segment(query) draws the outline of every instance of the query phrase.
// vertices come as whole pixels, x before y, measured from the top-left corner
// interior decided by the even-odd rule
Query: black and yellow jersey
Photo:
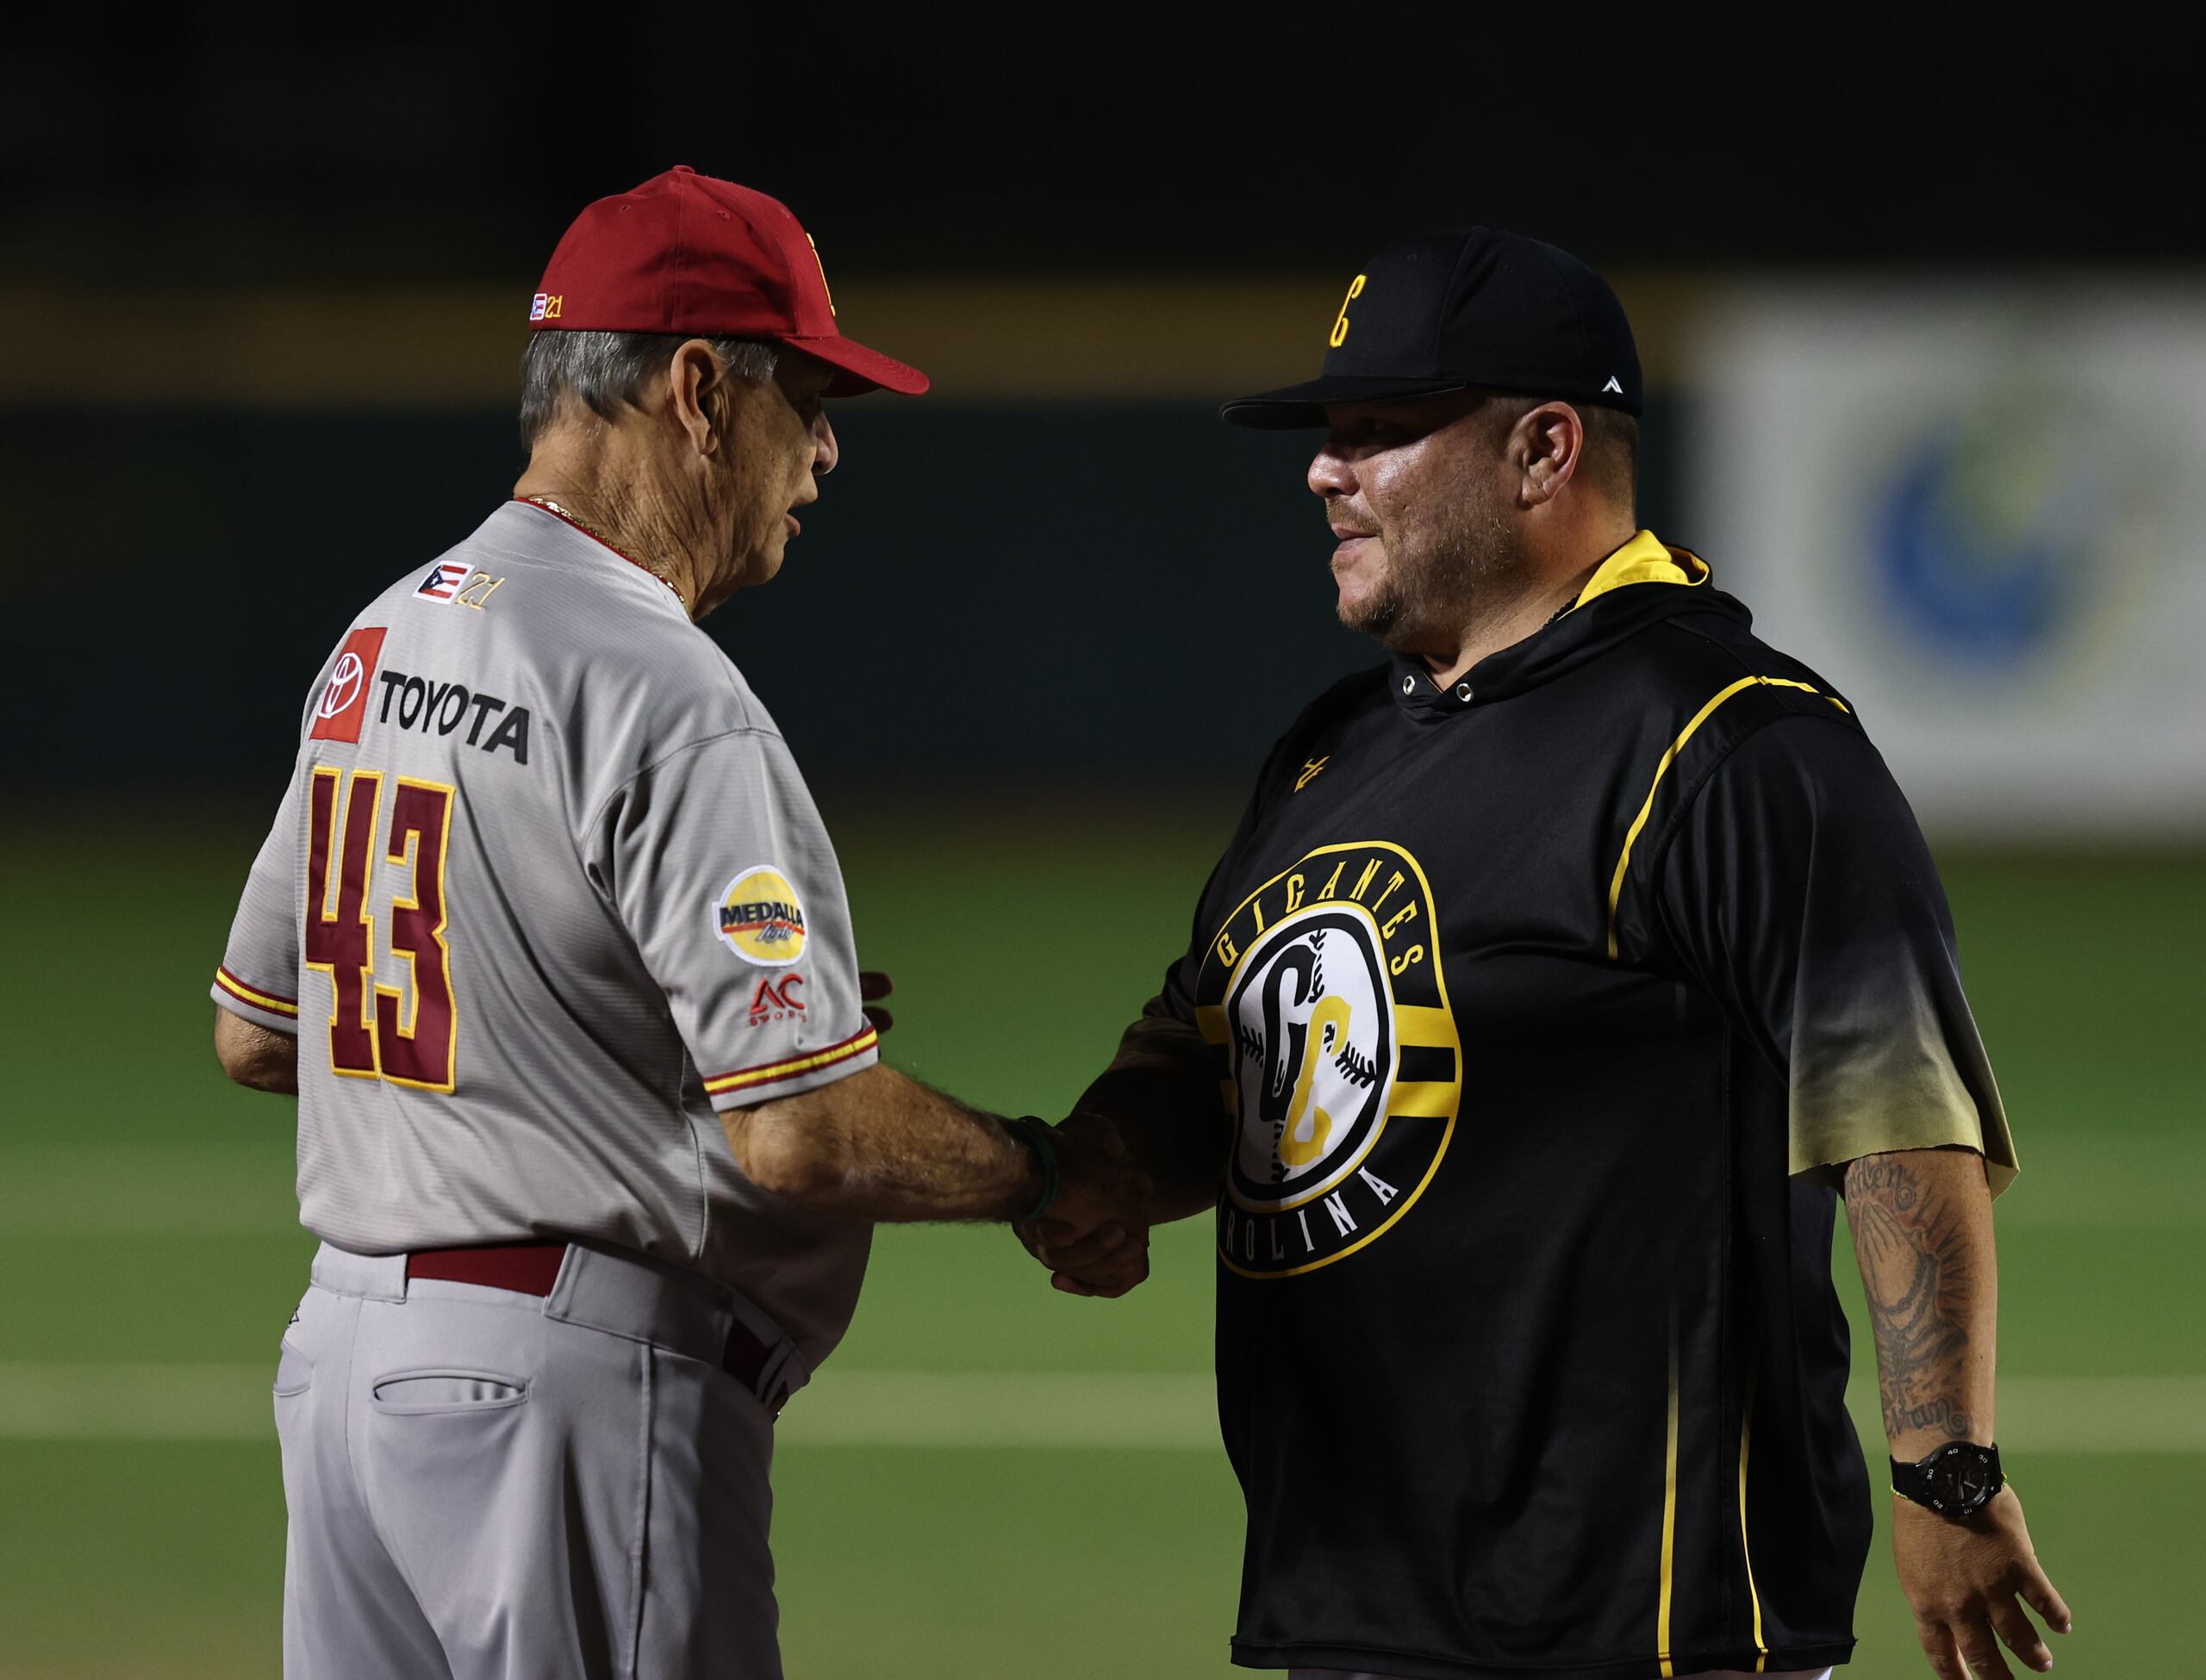
[[[1830,1282],[1838,1164],[1870,1152],[1955,1144],[1982,1149],[2001,1188],[2014,1154],[1958,972],[1950,918],[1925,843],[1848,695],[1761,641],[1699,560],[1643,532],[1607,560],[1569,612],[1443,689],[1409,658],[1349,678],[1318,700],[1277,746],[1198,910],[1193,943],[1151,1007],[1200,1029],[1235,1126],[1217,1218],[1220,1416],[1250,1515],[1235,1659],[1429,1677],[1516,1674],[1635,1680],[1711,1668],[1810,1669],[1843,1660],[1872,1524],[1863,1457],[1843,1406],[1848,1334]]]

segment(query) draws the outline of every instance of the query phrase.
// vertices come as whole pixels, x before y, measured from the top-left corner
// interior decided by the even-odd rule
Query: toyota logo
[[[333,669],[318,708],[319,718],[326,720],[335,718],[351,706],[358,697],[365,675],[365,665],[357,653],[348,650],[342,653]]]

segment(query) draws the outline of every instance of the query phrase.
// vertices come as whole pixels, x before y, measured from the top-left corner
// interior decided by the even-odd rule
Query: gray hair
[[[634,405],[648,381],[668,366],[676,348],[693,335],[552,329],[533,331],[521,357],[520,438],[524,447],[533,449],[540,436],[560,420],[570,401],[577,401],[601,421],[614,420],[621,407]],[[757,383],[773,378],[778,364],[778,347],[770,342],[738,339],[706,339],[706,342],[724,368],[747,383]]]

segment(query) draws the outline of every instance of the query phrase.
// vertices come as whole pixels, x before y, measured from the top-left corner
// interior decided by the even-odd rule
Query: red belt
[[[550,1295],[569,1248],[565,1243],[548,1242],[510,1246],[433,1249],[408,1254],[406,1277],[453,1281],[500,1289],[541,1297]],[[778,1416],[791,1391],[784,1382],[776,1381],[768,1391],[761,1392],[759,1382],[774,1350],[755,1335],[739,1318],[732,1318],[720,1364],[722,1369],[751,1391],[773,1416]]]

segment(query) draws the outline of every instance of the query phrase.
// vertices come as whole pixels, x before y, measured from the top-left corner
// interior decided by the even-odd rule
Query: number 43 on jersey
[[[445,868],[454,794],[452,786],[395,777],[387,828],[381,823],[384,776],[376,771],[352,771],[319,768],[313,770],[302,949],[305,967],[330,974],[335,993],[328,1030],[332,1069],[340,1076],[385,1079],[400,1085],[446,1093],[455,1087],[455,1023],[446,923]],[[387,949],[406,963],[410,982],[402,988],[377,984],[375,918],[370,910],[371,874],[378,864],[399,865],[406,873],[390,903]]]

